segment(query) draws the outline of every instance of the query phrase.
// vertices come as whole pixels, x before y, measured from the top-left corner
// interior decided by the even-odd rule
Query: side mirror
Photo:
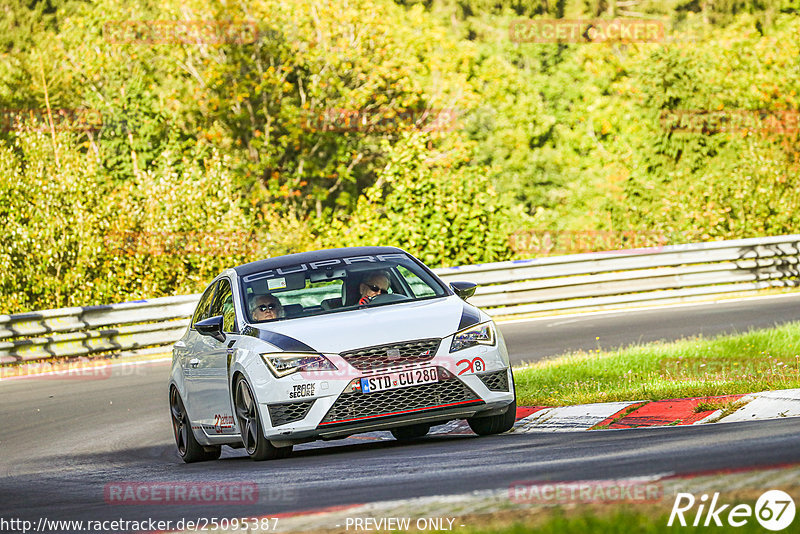
[[[461,282],[458,281],[450,283],[451,288],[455,293],[456,295],[465,300],[474,295],[477,287],[477,284],[470,282]]]
[[[223,324],[223,316],[219,315],[202,320],[195,323],[194,328],[202,335],[209,336],[221,342],[225,341],[226,337],[222,330]]]

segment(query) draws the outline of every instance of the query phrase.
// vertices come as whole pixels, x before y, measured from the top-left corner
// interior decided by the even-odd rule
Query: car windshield
[[[345,257],[292,265],[243,276],[240,282],[249,322],[256,323],[338,312],[446,296],[448,290],[407,254],[400,253],[369,256]]]

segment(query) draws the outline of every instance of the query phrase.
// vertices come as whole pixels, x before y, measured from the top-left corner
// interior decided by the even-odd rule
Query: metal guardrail
[[[64,357],[85,356],[106,352],[125,352],[164,346],[175,342],[185,331],[200,295],[183,296],[160,298],[108,305],[66,308],[10,315],[0,315],[0,364],[5,363]]]
[[[783,236],[570,255],[437,269],[433,270],[446,282],[461,280],[481,284],[471,302],[495,316],[633,304],[665,303],[723,293],[753,291],[767,288],[800,286],[800,238],[800,234]],[[198,294],[100,306],[69,308],[0,316],[0,364],[60,357],[88,356],[101,353],[162,352],[182,335],[199,298]]]
[[[759,290],[768,288],[800,286],[800,234],[792,235],[580,254],[440,269],[436,273],[446,281],[463,280],[481,284],[469,302],[487,309],[492,316],[636,303],[650,303],[724,293]]]

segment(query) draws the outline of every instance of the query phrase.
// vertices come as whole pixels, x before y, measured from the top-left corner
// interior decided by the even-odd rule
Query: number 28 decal
[[[459,376],[465,373],[470,372],[482,372],[485,368],[485,363],[483,359],[479,357],[476,357],[471,360],[467,359],[460,360],[455,364],[458,366],[465,364],[464,369],[461,369],[458,373]]]

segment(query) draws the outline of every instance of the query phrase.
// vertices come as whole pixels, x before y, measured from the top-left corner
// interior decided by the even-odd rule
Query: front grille
[[[482,402],[478,396],[472,390],[456,378],[452,378],[434,383],[418,385],[366,394],[359,392],[342,394],[333,405],[321,422],[320,425],[366,418],[384,415],[390,415],[462,403]]]
[[[477,375],[483,382],[489,390],[496,391],[509,391],[508,375],[506,370],[499,371],[482,374]]]
[[[272,404],[268,406],[272,426],[278,426],[301,420],[305,418],[314,402],[314,400],[280,404]]]
[[[442,339],[434,338],[368,347],[344,352],[340,354],[347,362],[358,370],[367,371],[426,362],[434,358]]]

